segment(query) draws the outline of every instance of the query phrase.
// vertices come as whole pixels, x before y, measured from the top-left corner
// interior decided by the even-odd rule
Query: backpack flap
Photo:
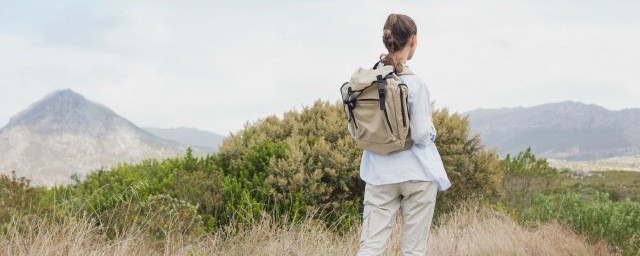
[[[360,68],[352,75],[349,83],[353,91],[358,91],[370,86],[377,81],[377,76],[380,75],[385,78],[389,74],[394,72],[393,66],[384,66],[377,69],[372,69],[368,70],[366,69]]]

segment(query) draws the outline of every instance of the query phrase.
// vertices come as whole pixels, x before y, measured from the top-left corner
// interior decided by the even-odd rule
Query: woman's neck
[[[394,53],[396,60],[404,66],[406,63],[408,59],[409,55],[409,47],[406,47],[402,49],[402,50],[395,53]]]
[[[398,62],[402,64],[402,66],[405,66],[407,61],[407,57],[403,56],[399,56],[398,58]]]

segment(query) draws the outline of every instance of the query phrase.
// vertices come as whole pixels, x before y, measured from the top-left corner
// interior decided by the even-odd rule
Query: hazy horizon
[[[392,12],[408,14],[417,21],[419,46],[409,66],[425,80],[437,105],[463,112],[478,108],[525,107],[568,100],[599,105],[612,110],[640,107],[640,50],[636,49],[640,42],[640,3],[631,1],[609,2],[474,2],[460,1],[440,3],[364,1],[346,2],[336,1],[314,2],[306,1],[221,3],[205,1],[192,1],[180,3],[157,1],[147,3],[120,1],[86,3],[82,1],[6,2],[0,12],[0,49],[4,50],[0,63],[0,127],[5,125],[13,115],[55,90],[70,88],[92,101],[103,104],[141,127],[192,127],[225,135],[241,128],[245,122],[311,104],[317,99],[334,101],[339,99],[338,88],[357,67],[369,67],[384,50],[381,40],[381,31],[386,15]]]
[[[482,107],[471,109],[467,111],[455,111],[460,113],[464,113],[475,110],[501,109],[508,108],[514,108],[525,107],[523,108],[533,107],[546,104],[562,103],[567,101],[576,102],[589,105],[594,105],[602,107],[610,111],[616,111],[628,109],[640,109],[640,108],[625,108],[616,110],[607,108],[603,106],[597,104],[581,102],[582,101],[567,100],[563,100],[565,101],[560,101],[543,103],[530,106],[510,106],[490,108]],[[156,128],[169,130],[174,129],[182,129],[180,128],[193,129],[208,132],[213,132],[220,135],[227,136],[229,133],[220,133],[198,127],[193,127],[181,125],[159,127],[155,126],[148,126],[140,125],[134,120],[132,120],[121,114],[116,112],[119,115],[127,119],[135,124],[139,127],[144,129],[149,128]],[[74,90],[68,88],[61,89],[55,90],[45,95],[40,99],[30,104],[30,106],[45,98],[49,95],[58,92],[66,90]],[[103,105],[111,109],[110,107],[94,100],[88,98],[86,99],[90,101],[98,104]],[[283,113],[275,113],[267,115],[277,115],[281,117]],[[297,107],[292,107],[292,109],[300,109],[298,105]],[[0,129],[8,123],[0,125]],[[249,122],[257,121],[255,120],[245,120]],[[20,111],[28,110],[28,107],[24,107],[26,108]],[[14,116],[19,114],[21,112],[17,112]],[[228,131],[231,132],[236,132],[234,131]],[[259,118],[267,117],[265,116]]]

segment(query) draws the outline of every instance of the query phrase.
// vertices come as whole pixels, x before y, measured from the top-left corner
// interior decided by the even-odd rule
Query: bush
[[[557,221],[566,222],[574,230],[579,234],[587,236],[592,242],[596,242],[600,240],[606,240],[625,255],[640,255],[640,203],[628,201],[614,202],[608,199],[608,195],[600,193],[595,200],[585,200],[578,194],[569,193],[564,195],[548,195],[536,197],[533,201],[532,207],[524,212],[519,216],[521,221],[527,222],[536,221]]]
[[[269,202],[267,209],[288,213],[292,216],[304,216],[310,212],[327,213],[323,218],[330,223],[341,221],[340,227],[346,229],[353,220],[359,220],[365,183],[359,178],[359,165],[362,151],[349,135],[344,111],[341,104],[330,104],[326,102],[317,101],[313,106],[304,108],[299,112],[292,111],[285,113],[283,119],[272,116],[253,124],[247,125],[244,130],[230,136],[221,146],[219,154],[221,161],[220,169],[228,175],[234,176],[242,187],[249,189],[249,196],[259,202]],[[439,133],[436,141],[453,186],[450,190],[439,195],[437,212],[450,210],[458,203],[470,197],[490,198],[496,196],[500,177],[497,169],[499,161],[495,153],[484,150],[477,135],[469,139],[468,128],[469,124],[467,119],[444,109],[434,112],[434,121]]]
[[[133,219],[133,223],[148,229],[151,234],[158,238],[162,238],[170,234],[176,233],[182,235],[200,235],[204,230],[202,218],[198,213],[196,207],[182,200],[179,200],[167,195],[157,195],[148,197],[145,201],[139,203],[135,208],[135,214]]]
[[[503,173],[503,178],[501,184],[506,193],[509,206],[517,210],[520,210],[531,206],[531,196],[544,190],[557,181],[559,175],[557,170],[549,165],[546,159],[539,159],[531,152],[531,148],[527,148],[527,150],[512,158],[509,154],[500,162],[500,169]]]
[[[359,163],[362,152],[349,135],[341,105],[317,101],[312,107],[305,107],[299,112],[292,111],[285,113],[282,120],[274,116],[268,117],[254,124],[247,125],[244,130],[232,135],[225,140],[218,153],[221,159],[221,169],[228,175],[234,176],[240,186],[248,192],[245,196],[264,204],[265,209],[278,215],[286,215],[295,219],[305,216],[309,213],[316,213],[320,216],[324,216],[329,223],[341,221],[340,227],[347,229],[351,221],[358,218],[361,197],[364,190],[364,183],[358,178]]]
[[[39,189],[33,188],[29,186],[29,181],[24,178],[17,178],[14,171],[11,176],[4,175],[0,174],[0,231],[4,231],[4,227],[10,220],[12,214],[20,213],[20,214],[32,212],[37,213],[41,211],[39,202],[41,193]]]

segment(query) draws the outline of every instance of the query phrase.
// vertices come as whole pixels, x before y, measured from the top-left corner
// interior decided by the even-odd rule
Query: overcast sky
[[[487,108],[525,106],[568,100],[575,100],[615,109],[640,107],[640,1],[290,1],[0,1],[0,128],[14,115],[53,90],[70,88],[91,100],[104,104],[138,125],[164,128],[186,126],[227,134],[242,128],[245,122],[311,104],[315,99],[338,100],[339,86],[359,67],[370,67],[385,50],[381,41],[382,27],[387,15],[393,12],[408,14],[417,22],[419,47],[409,66],[426,81],[437,106],[445,106],[455,111],[465,111],[481,107]]]

